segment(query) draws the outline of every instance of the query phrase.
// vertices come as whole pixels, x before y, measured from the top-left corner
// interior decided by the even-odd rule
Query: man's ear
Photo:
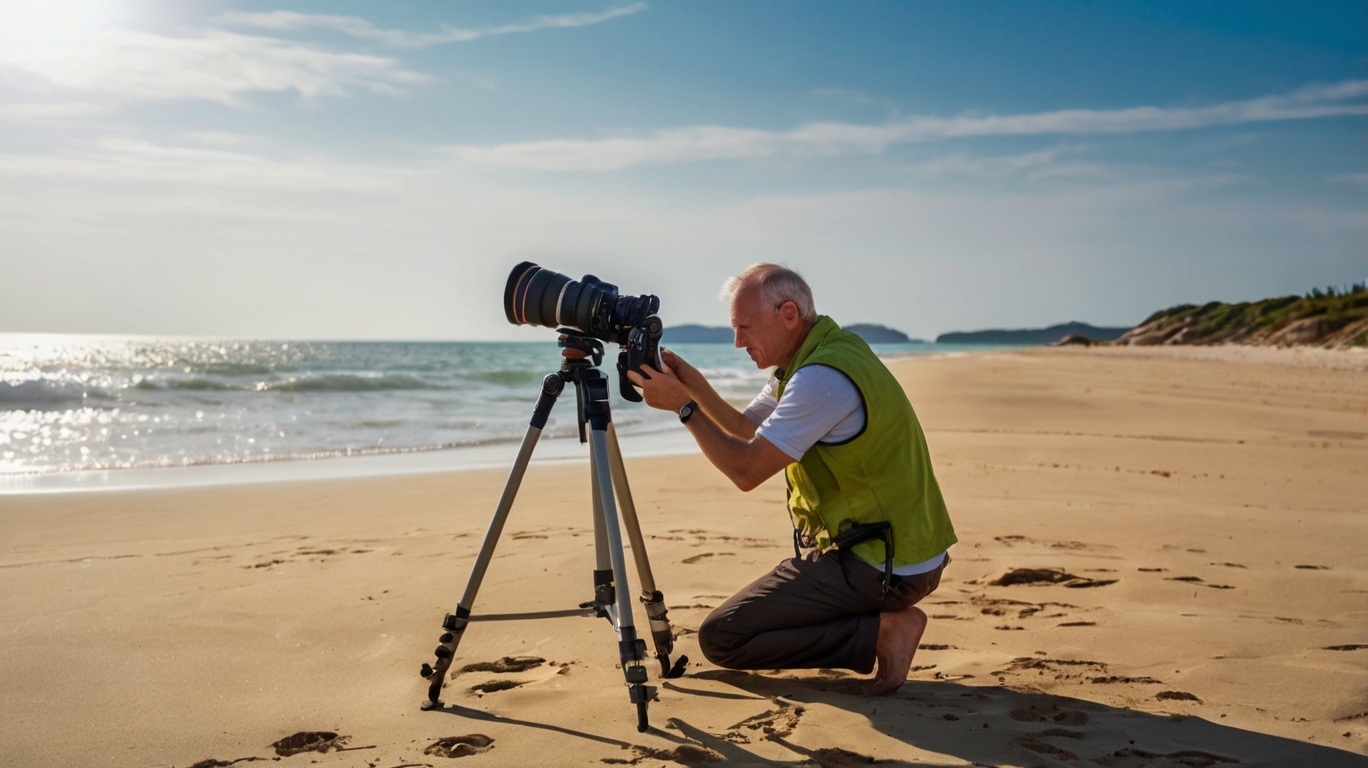
[[[789,330],[793,330],[802,324],[802,317],[796,305],[793,301],[786,301],[780,308],[779,312],[785,326]]]

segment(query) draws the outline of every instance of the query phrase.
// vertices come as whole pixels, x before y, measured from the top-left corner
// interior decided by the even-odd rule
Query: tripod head
[[[580,366],[591,365],[596,368],[601,365],[604,355],[604,347],[599,340],[574,329],[568,328],[559,328],[558,346],[562,349],[563,367],[573,365]],[[587,362],[592,358],[592,363]]]

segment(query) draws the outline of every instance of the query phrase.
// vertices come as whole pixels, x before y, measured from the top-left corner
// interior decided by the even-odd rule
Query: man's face
[[[791,302],[780,308],[771,307],[764,301],[758,285],[748,283],[742,285],[732,296],[730,305],[731,323],[734,330],[736,347],[745,349],[760,369],[787,365],[797,347],[794,331],[797,310]]]

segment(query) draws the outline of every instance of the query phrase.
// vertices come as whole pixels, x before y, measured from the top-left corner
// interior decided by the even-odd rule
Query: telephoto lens
[[[531,262],[524,262],[513,268],[506,285],[504,300],[506,315],[510,323],[538,325],[548,327],[569,326],[597,337],[596,327],[605,323],[595,321],[606,315],[616,299],[616,287],[598,282],[594,276],[588,275],[577,281]]]
[[[586,275],[578,281],[530,262],[522,262],[511,270],[505,289],[504,304],[507,319],[514,325],[528,324],[554,328],[562,326],[570,327],[601,340],[623,344],[632,328],[643,324],[659,307],[659,299],[653,295],[619,297],[618,288],[591,275]]]

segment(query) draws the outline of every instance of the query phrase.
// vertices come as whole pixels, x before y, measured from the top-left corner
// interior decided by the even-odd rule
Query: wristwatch
[[[699,408],[696,402],[691,400],[681,408],[678,412],[680,423],[686,423]]]

